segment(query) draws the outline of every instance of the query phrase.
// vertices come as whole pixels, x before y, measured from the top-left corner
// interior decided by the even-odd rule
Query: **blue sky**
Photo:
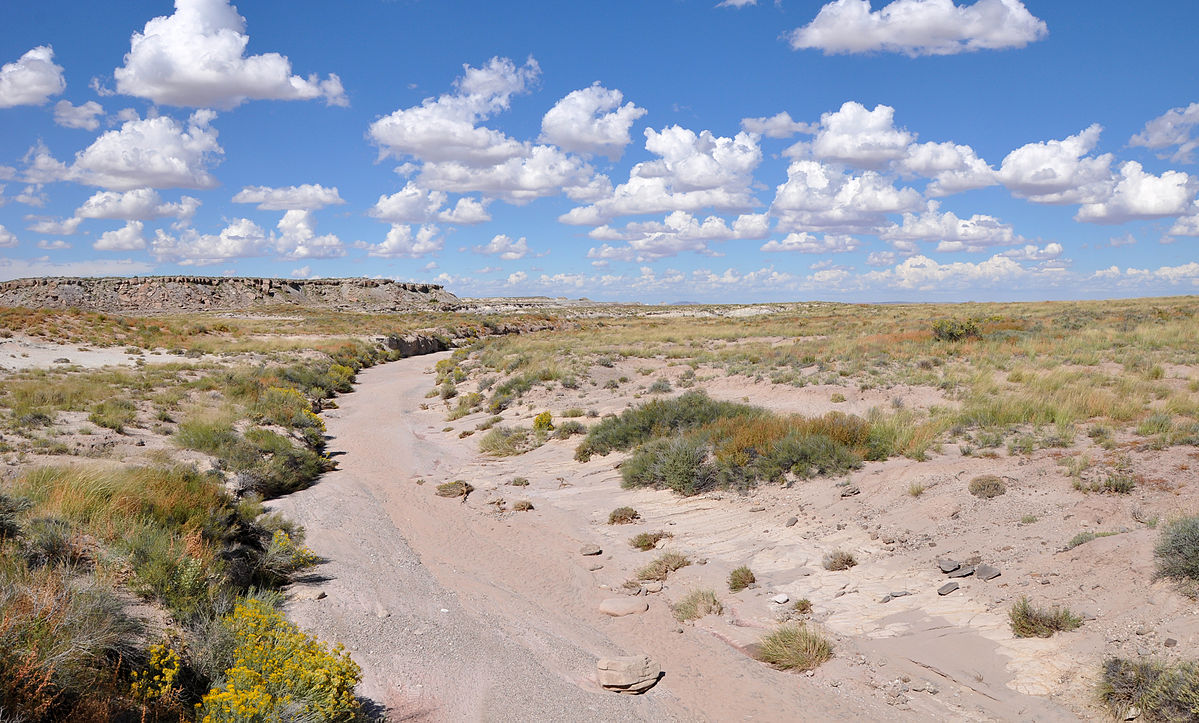
[[[301,277],[376,276],[439,282],[461,296],[543,295],[643,301],[890,300],[995,300],[1193,294],[1199,289],[1199,100],[1192,38],[1199,16],[1197,3],[1053,2],[1046,0],[771,0],[506,3],[360,0],[352,3],[201,0],[88,2],[6,3],[0,28],[0,276],[193,274]]]

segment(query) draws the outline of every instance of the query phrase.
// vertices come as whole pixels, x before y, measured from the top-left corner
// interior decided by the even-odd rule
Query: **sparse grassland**
[[[1149,721],[1192,721],[1199,715],[1199,661],[1185,660],[1170,663],[1161,661],[1109,658],[1103,665],[1099,696],[1110,712],[1118,720],[1128,720],[1134,708],[1140,713],[1136,716]]]
[[[1023,597],[1012,606],[1009,612],[1010,626],[1015,637],[1033,637],[1048,638],[1056,633],[1074,630],[1082,625],[1082,619],[1064,608],[1045,609],[1034,607],[1027,597]]]

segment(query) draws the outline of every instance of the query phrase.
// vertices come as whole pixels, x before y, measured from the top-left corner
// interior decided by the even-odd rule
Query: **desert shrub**
[[[1111,658],[1104,662],[1102,680],[1099,687],[1100,698],[1117,720],[1126,720],[1132,708],[1137,708],[1146,721],[1192,721],[1199,718],[1199,662],[1188,660],[1171,663],[1152,661],[1135,661],[1118,658]]]
[[[800,672],[814,669],[832,657],[832,647],[828,640],[801,624],[784,624],[761,639],[757,645],[756,658],[782,670],[795,670]]]
[[[1055,633],[1073,630],[1081,626],[1083,620],[1064,608],[1056,607],[1051,610],[1034,608],[1027,597],[1022,597],[1009,611],[1011,629],[1016,637],[1032,637],[1049,638]]]
[[[534,510],[533,504],[528,500],[517,500],[513,505],[513,510],[518,511],[530,511]]]
[[[494,415],[476,425],[476,430],[483,431],[490,429],[499,423],[503,421],[503,417],[498,415]]]
[[[668,393],[672,391],[672,387],[669,381],[665,379],[657,379],[649,386],[647,392],[653,394]]]
[[[1090,493],[1128,494],[1136,488],[1137,482],[1136,476],[1124,469],[1114,469],[1106,472],[1101,478],[1088,481],[1078,478],[1074,479],[1073,487],[1080,491]]]
[[[660,540],[672,537],[671,533],[659,531],[640,533],[629,539],[630,546],[641,551],[648,551],[654,549],[657,544]]]
[[[831,395],[830,400],[833,403],[842,403],[847,401],[847,399],[843,393],[837,392]]]
[[[723,613],[723,606],[712,589],[701,589],[692,591],[672,607],[673,616],[680,622],[695,620],[708,615],[719,615]]]
[[[20,534],[21,528],[18,514],[28,509],[32,504],[30,500],[10,496],[0,492],[0,541]]]
[[[552,422],[552,416],[549,411],[545,411],[535,416],[533,423],[533,430],[546,432],[554,430],[554,426]]]
[[[981,334],[978,322],[972,319],[961,320],[953,319],[940,319],[934,321],[930,327],[935,340],[941,341],[956,342],[964,339],[977,337]]]
[[[1077,534],[1072,538],[1067,543],[1064,547],[1065,550],[1070,550],[1078,546],[1102,537],[1111,536],[1118,534],[1117,532],[1105,531],[1097,532],[1085,531]]]
[[[805,614],[810,614],[812,611],[812,604],[809,599],[804,598],[796,601],[793,605],[793,610],[797,613],[802,615]]]
[[[909,484],[908,493],[911,497],[918,498],[926,491],[926,486],[922,483],[913,481]]]
[[[84,563],[88,557],[75,543],[75,534],[69,522],[55,517],[40,517],[29,520],[24,526],[20,548],[21,553],[30,568]]]
[[[667,580],[668,574],[691,564],[688,557],[679,553],[667,552],[637,571],[637,579],[662,581]]]
[[[970,481],[968,487],[971,494],[982,499],[991,499],[1006,493],[1006,487],[1002,479],[994,475],[983,475],[974,478]]]
[[[438,395],[442,400],[448,400],[457,396],[458,392],[454,382],[447,380],[439,386]]]
[[[823,561],[823,567],[828,570],[833,571],[844,571],[858,564],[853,554],[843,550],[837,549],[826,555]]]
[[[657,440],[642,447],[621,466],[623,485],[628,488],[645,486],[664,487],[683,495],[695,495],[708,489],[716,482],[716,469],[706,462],[708,451],[702,439],[690,437]]]
[[[131,401],[123,399],[110,399],[98,403],[93,406],[88,417],[89,421],[99,426],[111,429],[119,433],[123,433],[125,427],[133,423],[136,418],[136,407]]]
[[[474,489],[472,485],[462,480],[457,480],[437,485],[436,492],[438,496],[450,498],[466,498]]]
[[[557,439],[567,439],[572,436],[586,433],[586,426],[579,422],[574,420],[569,420],[558,424],[553,436]]]
[[[1141,436],[1151,436],[1157,434],[1167,434],[1173,429],[1173,421],[1171,415],[1167,413],[1155,412],[1143,419],[1136,427],[1136,433]]]
[[[211,689],[201,702],[197,715],[204,721],[214,723],[254,720],[305,719],[328,721],[354,721],[360,709],[353,690],[361,678],[361,669],[340,646],[332,649],[290,623],[277,611],[260,601],[250,600],[238,605],[223,621],[235,639],[234,666],[224,671],[222,684]]]
[[[751,569],[746,566],[742,566],[735,569],[729,574],[728,585],[730,591],[735,592],[741,591],[756,582],[756,578]]]
[[[509,484],[513,486],[528,486],[530,483],[528,479],[524,477],[515,477]]]
[[[623,506],[614,509],[609,513],[608,522],[609,525],[622,524],[629,524],[640,520],[640,514],[633,508],[627,506]]]
[[[574,418],[583,417],[585,413],[583,409],[575,407],[576,408],[570,408],[564,411],[561,416],[565,418]]]
[[[459,419],[468,415],[481,405],[484,400],[483,394],[475,392],[471,392],[464,395],[459,396],[457,404],[450,412],[447,416],[447,421],[453,421]]]
[[[654,438],[676,434],[681,431],[694,429],[722,417],[753,414],[759,412],[751,406],[713,400],[701,391],[691,391],[677,397],[657,400],[626,410],[617,416],[607,418],[592,427],[576,453],[576,460],[585,461],[593,454],[605,455],[612,451],[629,449]]]
[[[1166,578],[1193,583],[1199,583],[1199,515],[1178,518],[1167,523],[1164,527],[1154,551],[1156,563],[1156,575],[1161,578]]]

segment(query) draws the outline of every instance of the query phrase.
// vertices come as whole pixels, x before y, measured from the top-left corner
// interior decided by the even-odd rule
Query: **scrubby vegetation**
[[[640,516],[637,510],[627,506],[624,506],[613,509],[608,516],[608,525],[623,524],[630,524],[639,520]]]
[[[856,559],[852,553],[839,549],[833,551],[826,555],[822,563],[824,568],[831,571],[843,571],[855,566],[858,564]]]
[[[1082,626],[1082,619],[1064,608],[1043,609],[1034,607],[1027,597],[1022,597],[1009,611],[1010,626],[1015,637],[1034,637],[1047,638],[1058,632],[1070,631]]]
[[[687,556],[677,553],[667,552],[637,571],[637,579],[645,581],[665,581],[669,574],[677,570],[690,565],[691,561]]]
[[[993,475],[983,475],[971,479],[968,486],[969,491],[973,496],[985,499],[991,499],[1006,493],[1006,486],[1000,477]]]
[[[1139,717],[1149,721],[1193,721],[1199,718],[1199,662],[1187,660],[1170,663],[1146,660],[1136,661],[1119,658],[1111,658],[1104,662],[1099,696],[1117,720],[1129,720],[1132,709],[1139,711]]]
[[[691,592],[671,608],[676,619],[681,622],[688,622],[709,615],[719,615],[723,613],[723,606],[712,589],[699,589]]]
[[[1199,589],[1199,514],[1172,520],[1165,525],[1154,551],[1156,563],[1156,573],[1158,577],[1171,579],[1182,583],[1192,590]]]
[[[745,566],[741,566],[733,570],[729,575],[728,584],[729,590],[733,592],[737,592],[747,588],[752,584],[756,582],[756,578],[751,569]]]
[[[831,658],[833,650],[830,641],[801,624],[784,624],[761,639],[757,646],[756,657],[760,660],[780,669],[801,672],[814,669]]]
[[[648,551],[654,549],[659,541],[672,537],[671,533],[659,531],[640,533],[630,538],[629,543],[632,548],[642,551]]]

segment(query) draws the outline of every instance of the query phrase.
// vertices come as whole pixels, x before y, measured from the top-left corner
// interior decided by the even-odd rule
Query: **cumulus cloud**
[[[992,286],[1005,285],[1025,276],[1030,272],[1013,259],[998,255],[977,263],[966,262],[940,263],[926,256],[916,254],[890,269],[867,273],[862,278],[868,282],[904,289],[930,291],[948,288],[970,288],[978,286]]]
[[[1143,289],[1151,284],[1176,286],[1180,284],[1188,284],[1199,287],[1199,262],[1191,262],[1175,266],[1163,266],[1156,269],[1139,269],[1131,267],[1121,270],[1117,265],[1094,272],[1091,279],[1114,282],[1120,287]]]
[[[676,255],[683,252],[692,251],[711,255],[710,243],[741,239],[762,239],[769,232],[769,218],[764,214],[744,214],[738,217],[730,227],[722,217],[709,216],[702,220],[685,211],[676,211],[667,215],[663,221],[633,222],[619,229],[604,225],[592,230],[588,235],[598,240],[625,241],[625,246],[602,245],[587,252],[590,259],[646,262]]]
[[[66,86],[62,67],[53,62],[53,49],[49,46],[38,46],[28,51],[17,60],[0,66],[0,108],[6,108],[25,105],[41,105],[47,102],[50,97],[62,93]]]
[[[279,234],[275,241],[275,249],[283,258],[291,260],[337,258],[345,255],[345,248],[339,238],[334,234],[317,235],[316,230],[317,223],[313,211],[300,209],[289,209],[277,224]]]
[[[1188,214],[1177,219],[1167,233],[1167,237],[1178,236],[1194,237],[1199,236],[1199,199],[1189,208]]]
[[[715,6],[717,7],[727,7],[740,8],[748,6],[752,6],[757,4],[757,0],[724,0]]]
[[[573,91],[560,100],[543,116],[540,141],[556,145],[565,151],[605,156],[614,161],[618,159],[631,141],[629,131],[635,121],[648,112],[630,102],[622,106],[623,94],[618,90],[609,90],[597,82],[587,88]]]
[[[1155,150],[1172,149],[1170,153],[1162,153],[1161,157],[1168,157],[1175,162],[1192,163],[1194,150],[1199,147],[1199,137],[1195,137],[1192,132],[1199,123],[1199,103],[1192,103],[1185,108],[1174,108],[1147,123],[1144,129],[1130,139],[1129,144]]]
[[[812,254],[846,253],[855,251],[861,247],[861,242],[852,236],[824,234],[821,238],[806,232],[790,233],[781,240],[773,240],[761,246],[760,250],[766,252],[794,252]]]
[[[156,190],[148,188],[140,188],[124,192],[106,191],[97,192],[86,200],[75,212],[75,217],[84,219],[139,220],[149,220],[170,217],[186,220],[192,217],[201,203],[198,199],[184,195],[178,203],[163,202]]]
[[[976,252],[992,246],[1012,245],[1023,243],[1024,239],[1015,233],[1011,226],[990,215],[976,214],[965,220],[951,212],[939,213],[939,203],[932,200],[921,214],[904,213],[900,224],[892,224],[879,234],[885,240],[899,242],[924,241],[939,241],[937,251],[963,251]]]
[[[156,230],[156,237],[151,245],[151,250],[157,260],[175,262],[181,265],[211,265],[236,259],[261,256],[269,249],[270,239],[262,228],[249,219],[240,218],[234,220],[218,234],[200,234],[193,229],[186,229],[177,236],[172,236],[161,229]]]
[[[146,262],[127,259],[123,260],[84,260],[64,262],[51,262],[48,256],[29,259],[12,259],[0,257],[0,280],[7,280],[19,278],[51,276],[127,276],[145,274],[153,270],[153,266]]]
[[[71,243],[61,239],[52,241],[43,239],[38,241],[36,245],[39,249],[48,250],[67,250],[73,247]]]
[[[43,145],[35,146],[27,156],[26,180],[37,183],[67,180],[117,190],[129,190],[143,187],[160,188],[178,187],[203,189],[215,187],[218,181],[207,171],[212,157],[224,152],[217,142],[217,131],[209,125],[215,115],[212,111],[202,110],[192,114],[186,126],[167,116],[127,121],[118,129],[105,132],[87,148],[77,154],[73,163],[69,166],[53,158]]]
[[[491,220],[491,216],[486,210],[486,203],[477,199],[465,197],[459,198],[454,208],[445,208],[449,195],[443,191],[431,191],[409,181],[404,188],[394,194],[380,196],[378,200],[367,213],[374,218],[396,224],[415,223],[426,223],[436,221],[466,225],[478,224]]]
[[[905,156],[909,145],[914,139],[913,135],[902,129],[896,129],[893,124],[894,108],[884,105],[878,105],[872,110],[868,110],[860,103],[850,101],[843,104],[838,111],[822,114],[819,129],[812,144],[812,152],[815,157],[826,161],[839,162],[857,167],[878,169]]]
[[[66,100],[60,100],[54,106],[54,120],[56,124],[63,127],[81,129],[93,131],[99,127],[99,121],[97,116],[103,113],[102,105],[94,101],[89,101],[76,107]]]
[[[800,160],[789,164],[787,181],[778,186],[770,212],[779,219],[779,229],[786,231],[824,230],[844,232],[872,232],[885,222],[884,214],[916,210],[923,205],[920,194],[912,188],[896,188],[891,182],[875,171],[867,171],[855,177],[816,161]]]
[[[925,195],[932,197],[940,197],[997,184],[996,172],[969,146],[949,142],[939,143],[929,142],[910,145],[904,156],[894,166],[902,174],[919,176],[933,179],[925,189]]]
[[[1112,155],[1086,156],[1097,144],[1102,128],[1097,124],[1093,124],[1078,134],[1059,140],[1029,143],[1011,152],[1005,157],[997,174],[998,180],[1015,195],[1039,203],[1056,204],[1084,203],[1105,196],[1110,186]]]
[[[537,145],[528,147],[520,155],[495,164],[480,167],[460,162],[428,162],[422,168],[418,180],[423,187],[462,194],[475,192],[516,205],[522,205],[537,199],[564,193],[573,200],[584,201],[602,197],[612,190],[606,177],[596,175],[589,164],[552,146]]]
[[[263,186],[246,187],[233,196],[232,201],[236,203],[256,203],[259,210],[317,210],[332,205],[340,205],[346,203],[339,195],[337,187],[327,188],[319,184],[301,184],[303,185],[274,188]]]
[[[498,234],[492,238],[488,244],[472,248],[477,253],[488,255],[497,255],[504,260],[516,260],[526,257],[530,251],[525,236],[515,240],[505,234]]]
[[[92,245],[95,250],[117,251],[130,251],[146,249],[146,241],[144,237],[144,225],[142,221],[132,220],[121,228],[104,232],[98,240]]]
[[[1021,248],[1005,251],[1001,255],[1005,257],[1020,260],[1039,262],[1054,260],[1058,259],[1062,254],[1064,250],[1061,244],[1055,242],[1051,242],[1042,247],[1030,244],[1026,245]]]
[[[1082,205],[1074,218],[1079,221],[1106,224],[1120,224],[1131,220],[1161,218],[1184,214],[1194,195],[1196,183],[1188,174],[1177,171],[1165,171],[1160,177],[1144,172],[1141,164],[1131,161],[1123,164],[1120,170],[1120,179],[1106,198]]]
[[[742,132],[733,137],[718,137],[706,130],[699,133],[675,125],[659,131],[645,129],[646,149],[659,158],[637,164],[631,169],[630,178],[592,205],[577,207],[558,219],[564,223],[579,225],[600,224],[619,216],[680,211],[692,212],[707,208],[722,210],[745,210],[759,204],[752,194],[753,172],[762,159],[757,134]]]
[[[911,57],[926,55],[949,55],[967,52],[1023,47],[1048,35],[1046,23],[1031,14],[1020,0],[979,0],[970,5],[957,6],[952,0],[895,0],[873,12],[869,0],[835,0],[824,5],[811,23],[792,32],[788,38],[793,49],[821,49],[825,54],[860,53],[880,51],[902,53]]]
[[[18,246],[18,239],[14,234],[9,231],[2,225],[0,225],[0,248],[12,248]]]
[[[130,52],[125,56],[124,65],[113,72],[118,92],[148,99],[159,104],[230,109],[250,100],[308,100],[323,97],[329,105],[349,105],[340,80],[334,73],[322,80],[315,74],[304,77],[293,75],[290,60],[276,52],[246,56],[245,51],[249,39],[244,18],[225,0],[176,0],[174,15],[151,18],[142,32],[132,34]]]
[[[786,138],[799,133],[812,133],[817,129],[816,125],[794,121],[788,112],[783,111],[769,117],[744,118],[741,122],[741,128],[745,131],[762,135],[772,138]]]
[[[32,222],[26,229],[36,233],[54,235],[74,235],[83,219],[80,218],[57,219],[42,217],[26,216],[26,220]]]
[[[393,224],[382,243],[366,246],[371,257],[393,258],[419,258],[443,250],[443,240],[438,234],[439,229],[435,226],[423,225],[414,233],[411,225]]]

